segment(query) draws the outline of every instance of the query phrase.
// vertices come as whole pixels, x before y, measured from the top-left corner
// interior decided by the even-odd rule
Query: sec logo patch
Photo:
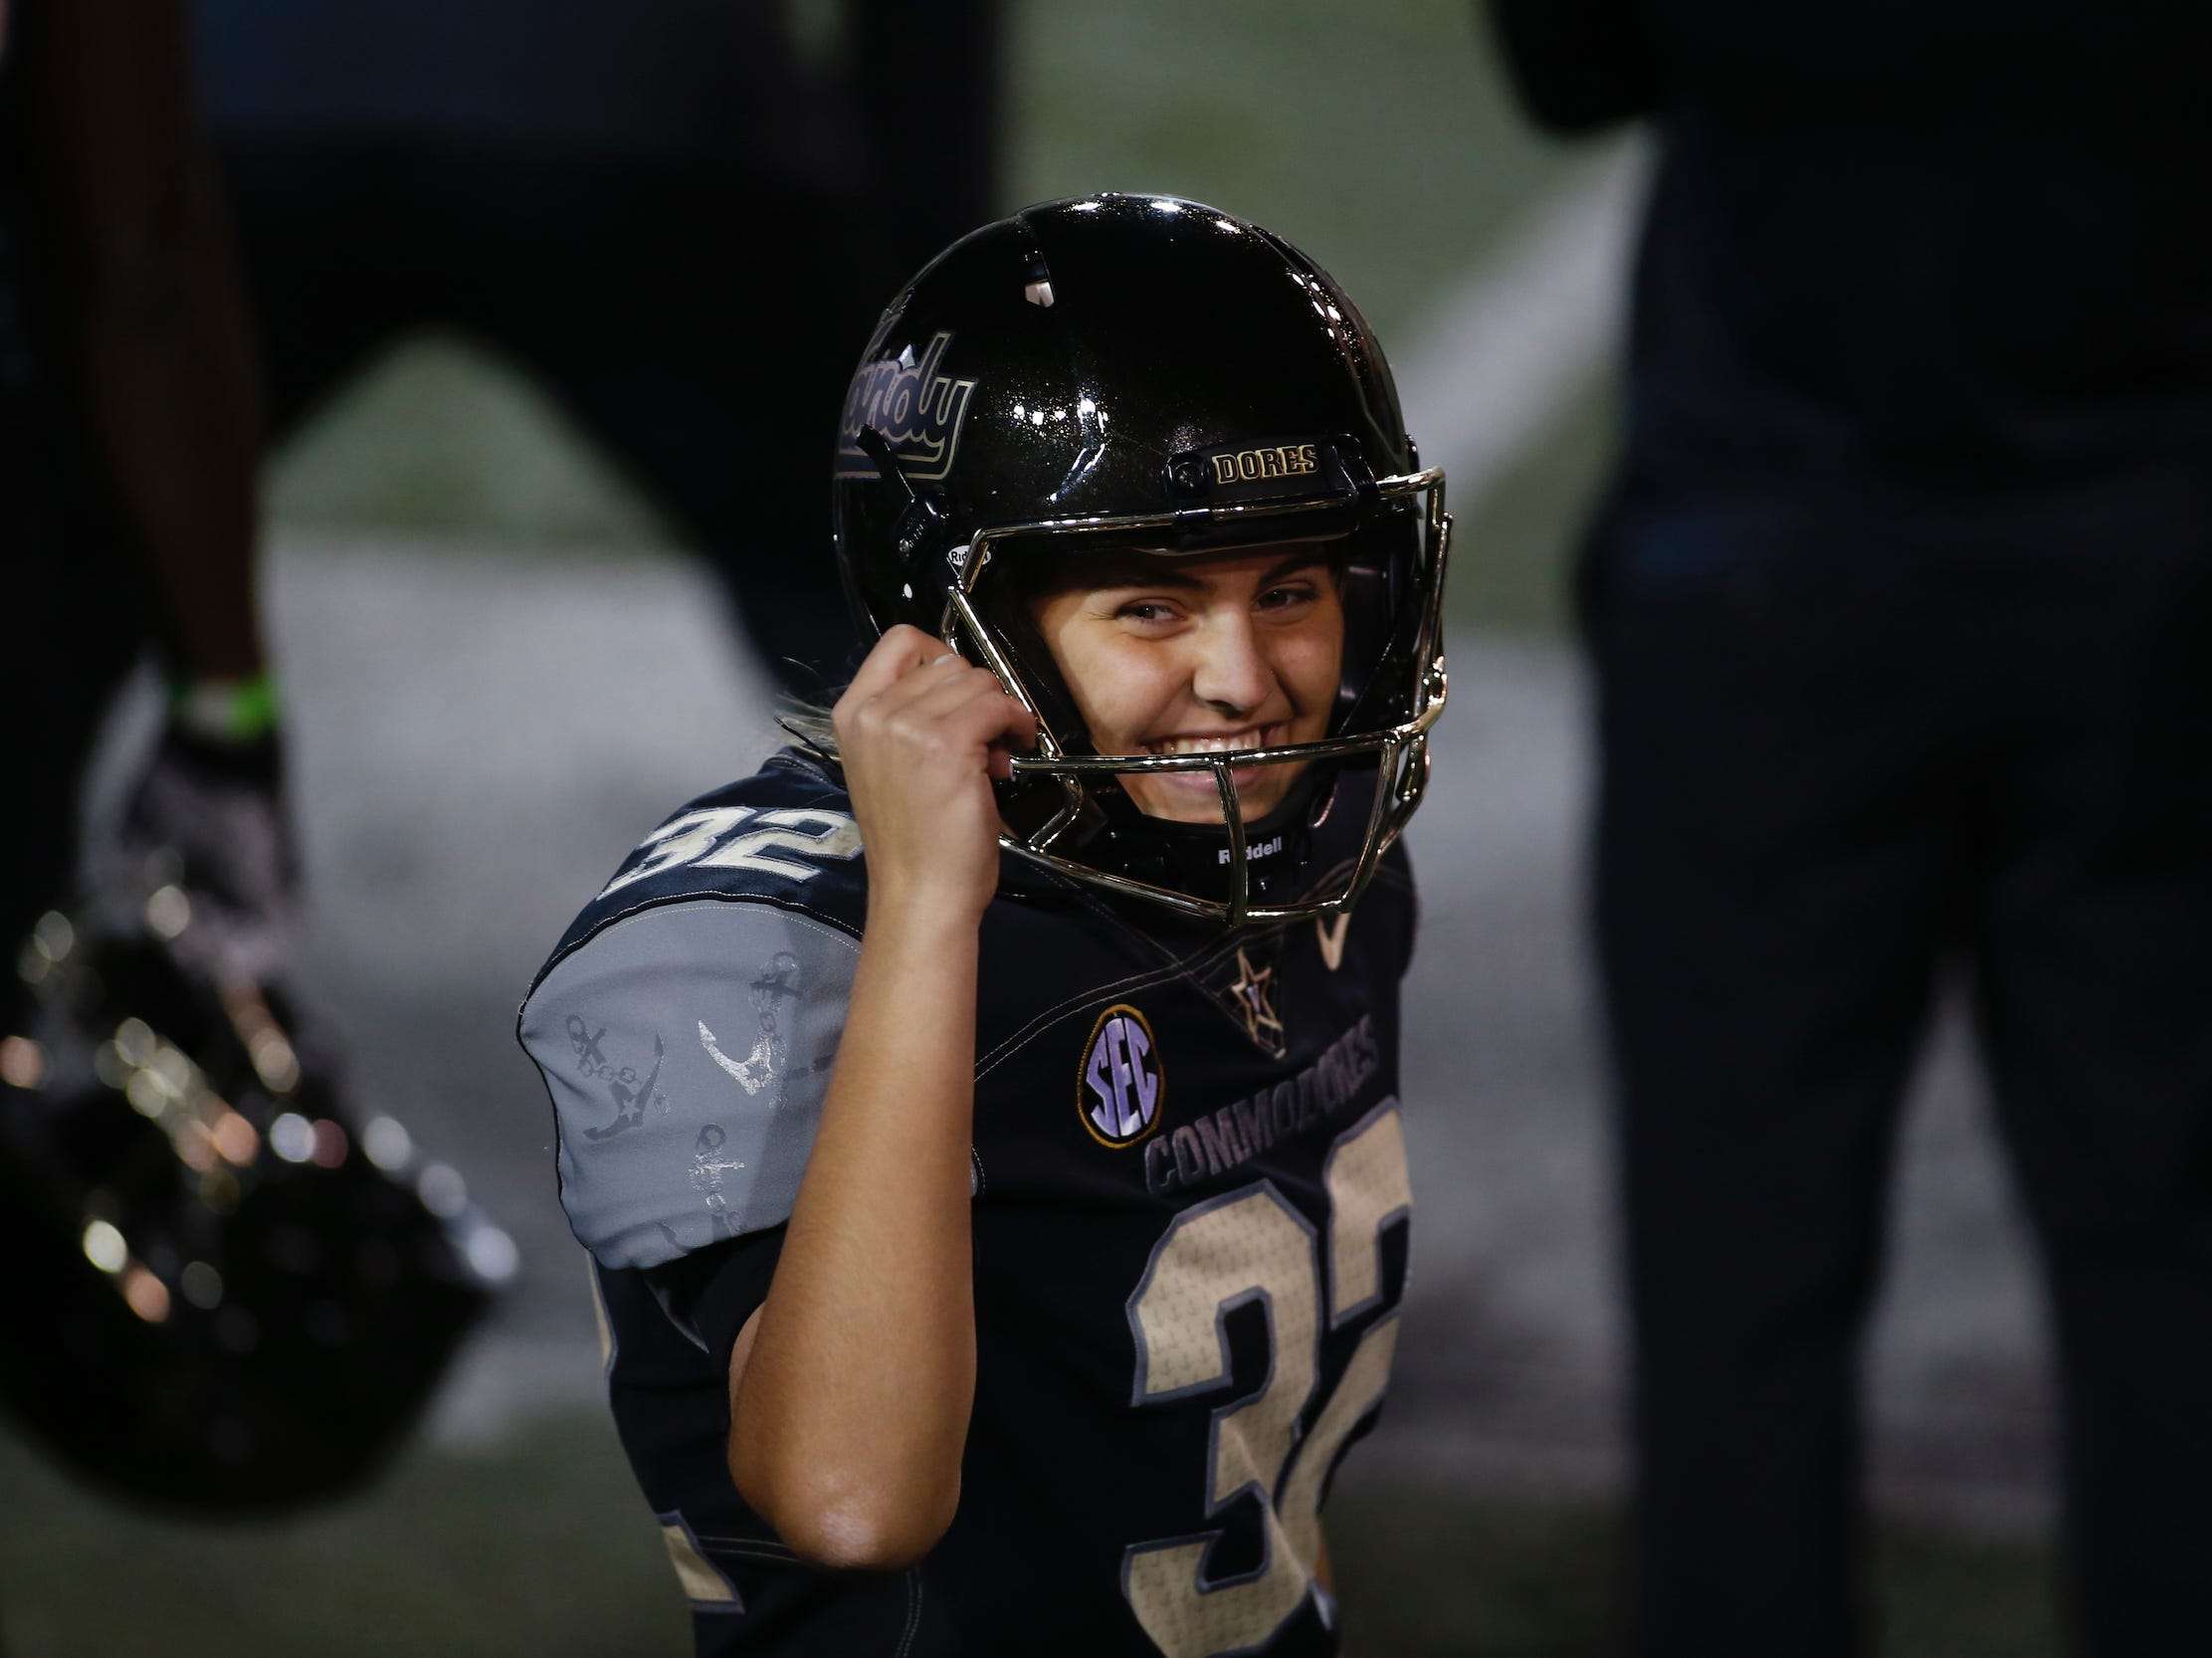
[[[1085,1126],[1095,1140],[1108,1147],[1122,1147],[1141,1141],[1157,1128],[1164,1111],[1165,1072],[1149,1025],[1141,1011],[1127,1004],[1114,1004],[1102,1013],[1085,1048],[1079,1070],[1078,1109]]]

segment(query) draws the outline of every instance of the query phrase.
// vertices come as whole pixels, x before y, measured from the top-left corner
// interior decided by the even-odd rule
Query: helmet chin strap
[[[884,434],[872,425],[861,428],[856,444],[875,466],[886,489],[896,489],[904,504],[892,533],[893,544],[910,584],[924,572],[946,537],[949,516],[938,493],[930,489],[915,490]]]
[[[1213,900],[1227,901],[1234,887],[1233,850],[1226,824],[1179,822],[1143,814],[1117,780],[1111,791],[1102,790],[1102,824],[1082,844],[1085,849],[1101,848],[1128,835],[1136,844],[1126,868],[1139,878]],[[1264,816],[1244,823],[1245,854],[1252,902],[1269,903],[1285,899],[1306,869],[1309,838],[1329,814],[1342,772],[1338,762],[1316,760],[1295,781],[1283,802]]]

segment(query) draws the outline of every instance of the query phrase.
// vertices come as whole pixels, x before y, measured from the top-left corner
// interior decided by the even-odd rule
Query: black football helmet
[[[456,1171],[420,1157],[396,1122],[350,1111],[332,1058],[293,1015],[275,985],[210,972],[209,920],[189,881],[153,867],[144,883],[118,882],[40,919],[0,986],[0,1256],[22,1292],[18,1337],[0,1345],[0,1401],[70,1466],[122,1494],[201,1514],[267,1511],[334,1495],[373,1472],[404,1438],[467,1333],[517,1265],[513,1244],[471,1203]]]
[[[1441,470],[1421,469],[1380,344],[1351,302],[1307,256],[1263,228],[1186,199],[1108,194],[1037,205],[966,236],[924,269],[886,311],[848,388],[832,482],[835,542],[850,596],[873,631],[910,622],[988,667],[1039,722],[1038,753],[1015,756],[1000,799],[1006,850],[1097,885],[1239,926],[1348,910],[1424,794],[1428,733],[1446,699],[1441,610],[1449,530]],[[1236,549],[1310,540],[1339,573],[1346,620],[1342,680],[1323,739],[1232,753],[1098,753],[1025,604],[1058,567],[1107,549],[1194,558]],[[1171,822],[1140,813],[1117,779],[1162,770],[1211,770],[1222,801],[1220,825]],[[1262,820],[1243,819],[1232,766],[1303,766],[1285,801]],[[1348,864],[1308,869],[1309,834],[1332,811],[1364,814],[1365,836]]]

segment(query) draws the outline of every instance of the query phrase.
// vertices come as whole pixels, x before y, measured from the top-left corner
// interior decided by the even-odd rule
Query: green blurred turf
[[[354,530],[438,539],[526,553],[552,547],[588,545],[616,552],[664,551],[680,544],[678,532],[641,489],[572,425],[550,396],[506,362],[457,336],[434,334],[403,341],[275,453],[265,479],[265,514],[278,529]]]
[[[1530,635],[1561,633],[1570,624],[1570,573],[1579,540],[1612,457],[1616,391],[1610,372],[1592,377],[1486,494],[1471,501],[1452,496],[1455,518],[1447,610],[1455,623]]]
[[[0,1648],[11,1658],[86,1658],[158,1653],[170,1658],[408,1658],[417,1654],[446,1658],[592,1658],[689,1652],[689,1626],[656,1525],[633,1484],[606,1417],[596,1413],[540,1418],[498,1449],[479,1453],[414,1451],[364,1497],[289,1520],[209,1527],[150,1517],[79,1491],[17,1441],[0,1437]]]
[[[1434,293],[1459,281],[1537,196],[1568,176],[1572,153],[1535,137],[1517,117],[1471,0],[1374,0],[1355,6],[1312,0],[1211,6],[1162,0],[1102,6],[1071,0],[1033,0],[1009,7],[1005,206],[1104,188],[1184,194],[1259,221],[1291,238],[1334,274],[1388,342],[1404,342]]]
[[[1004,206],[1106,187],[1184,193],[1260,220],[1301,242],[1353,293],[1386,340],[1405,345],[1442,293],[1470,279],[1536,200],[1567,178],[1575,157],[1530,135],[1511,108],[1495,59],[1468,0],[1380,0],[1354,8],[1311,0],[1209,6],[1151,0],[1106,8],[1073,0],[1019,0],[1008,9]],[[678,546],[678,528],[525,378],[463,339],[435,334],[401,343],[281,449],[269,470],[268,515],[278,529],[357,530],[530,551],[572,545],[637,556]],[[1604,451],[1604,402],[1594,395],[1539,440],[1490,501],[1455,500],[1477,547],[1454,590],[1457,618],[1539,632],[1557,625],[1560,559]],[[835,31],[814,6],[815,50],[835,51]]]
[[[606,1418],[597,1411],[541,1416],[488,1451],[415,1451],[363,1498],[290,1522],[210,1528],[145,1517],[77,1491],[15,1440],[0,1438],[0,1646],[13,1658],[90,1658],[155,1652],[170,1658],[382,1658],[423,1653],[445,1658],[676,1657],[688,1650],[687,1623],[655,1525],[631,1482]],[[1355,1486],[1331,1501],[1328,1526],[1352,1658],[1595,1658],[1613,1649],[1618,1518],[1604,1506]],[[1882,1658],[2043,1658],[2058,1651],[2047,1603],[2045,1552],[2023,1543],[1973,1542],[1893,1527],[1881,1539],[1877,1587]]]

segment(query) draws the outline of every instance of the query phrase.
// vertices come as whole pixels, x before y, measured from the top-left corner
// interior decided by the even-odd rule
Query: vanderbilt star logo
[[[1256,1043],[1277,1052],[1282,1048],[1283,1026],[1274,1006],[1272,985],[1275,969],[1271,967],[1256,968],[1241,946],[1237,952],[1239,976],[1228,988],[1245,1020],[1248,1036]]]

